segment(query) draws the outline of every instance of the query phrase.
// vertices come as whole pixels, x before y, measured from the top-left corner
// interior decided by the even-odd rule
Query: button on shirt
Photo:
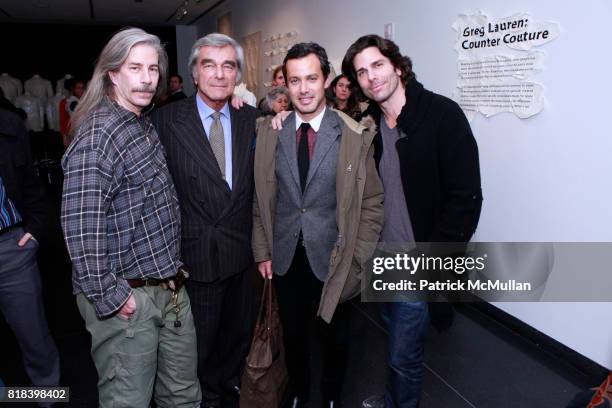
[[[5,189],[2,177],[0,175],[0,231],[18,224],[22,221],[22,219],[18,211],[8,196]]]
[[[180,212],[176,192],[166,164],[162,146],[150,120],[143,114],[139,117],[114,102],[106,101],[78,129],[74,140],[61,161],[65,176],[62,200],[61,221],[67,246],[73,265],[73,293],[82,293],[93,303],[97,316],[104,317],[116,312],[129,297],[132,290],[125,279],[167,278],[175,275],[182,263],[180,259]]]
[[[225,147],[225,171],[226,181],[231,191],[232,188],[232,137],[232,133],[230,113],[229,105],[227,102],[220,111],[220,119],[223,130]],[[204,102],[198,93],[196,100],[198,112],[207,137],[210,139],[210,129],[213,122],[213,118],[212,116],[215,111]]]

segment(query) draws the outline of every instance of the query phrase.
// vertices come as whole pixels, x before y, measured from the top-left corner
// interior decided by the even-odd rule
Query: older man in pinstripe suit
[[[167,161],[178,192],[182,218],[182,258],[192,271],[192,278],[187,287],[195,320],[198,340],[198,371],[203,393],[202,405],[206,407],[227,407],[238,406],[237,395],[241,368],[248,349],[251,327],[249,323],[250,287],[247,273],[253,265],[251,247],[254,143],[256,110],[247,105],[236,111],[228,103],[244,66],[243,50],[232,38],[214,32],[202,38],[193,45],[189,65],[197,90],[197,95],[164,107],[154,114],[153,120],[167,153]]]

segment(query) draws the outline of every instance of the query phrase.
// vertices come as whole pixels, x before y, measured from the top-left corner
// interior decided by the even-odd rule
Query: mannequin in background
[[[27,116],[25,123],[27,130],[30,131],[30,145],[36,162],[44,157],[45,145],[44,133],[43,132],[45,125],[45,104],[41,103],[41,99],[38,97],[30,95],[30,93],[26,91],[25,93],[17,98],[14,105],[26,112]]]
[[[66,82],[74,77],[70,74],[66,74],[65,76],[57,80],[56,85],[56,95],[58,94],[62,94],[66,97],[70,96],[69,88],[70,87],[66,86]]]
[[[40,98],[32,95],[27,91],[25,93],[17,98],[15,102],[15,106],[24,110],[27,115],[26,126],[28,130],[38,132],[42,131],[44,128],[44,107],[40,100]]]
[[[66,98],[60,93],[55,95],[47,102],[45,110],[48,128],[51,130],[58,131],[60,130],[59,107],[61,101]]]
[[[2,89],[5,98],[9,100],[13,104],[18,96],[22,95],[23,91],[23,87],[20,80],[16,78],[12,77],[7,73],[2,73],[0,76],[0,89]]]
[[[41,100],[41,104],[46,105],[47,101],[53,97],[53,89],[50,81],[41,77],[39,74],[35,74],[31,79],[26,80],[24,84],[25,92],[30,94],[30,95],[38,98]]]

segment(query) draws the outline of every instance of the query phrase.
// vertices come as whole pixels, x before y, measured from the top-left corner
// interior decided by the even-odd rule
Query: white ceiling
[[[187,0],[186,8],[188,12],[180,21],[176,19],[175,14],[179,8],[185,4],[185,0],[0,0],[0,22],[35,22],[85,24],[103,24],[122,25],[127,24],[152,25],[178,25],[191,24],[202,14],[223,0]]]

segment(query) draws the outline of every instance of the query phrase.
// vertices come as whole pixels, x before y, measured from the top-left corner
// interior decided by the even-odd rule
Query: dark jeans
[[[13,330],[22,352],[24,366],[33,386],[45,387],[59,386],[60,376],[60,366],[59,355],[48,328],[42,298],[41,280],[36,260],[36,253],[38,249],[38,243],[31,239],[21,248],[17,243],[24,233],[23,228],[16,228],[0,235],[0,310]]]
[[[347,304],[338,305],[330,325],[316,316],[320,299],[323,283],[316,278],[311,269],[303,246],[298,244],[292,263],[287,273],[282,276],[274,275],[273,280],[276,290],[283,333],[289,379],[290,393],[297,396],[303,401],[307,401],[310,390],[311,367],[310,363],[311,353],[310,340],[313,334],[321,349],[321,393],[324,399],[338,401],[343,381],[346,364],[348,345],[349,308]]]
[[[389,357],[390,375],[385,400],[386,408],[416,408],[419,404],[424,371],[424,344],[429,322],[427,302],[394,302],[380,304],[381,315],[389,330]]]

